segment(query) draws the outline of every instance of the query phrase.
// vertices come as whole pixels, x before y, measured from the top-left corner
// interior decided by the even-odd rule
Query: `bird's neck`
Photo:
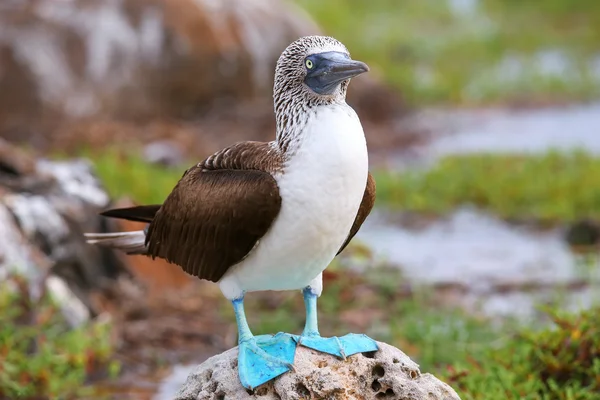
[[[287,157],[292,156],[301,145],[306,132],[307,125],[311,122],[324,107],[334,107],[347,106],[343,98],[340,100],[334,100],[310,103],[300,103],[294,104],[293,102],[280,104],[276,102],[275,105],[276,131],[276,143],[281,152]]]
[[[276,108],[276,142],[282,153],[289,156],[294,154],[295,150],[300,146],[305,129],[310,119],[314,112],[311,107],[299,105],[295,107],[287,107],[278,111]]]

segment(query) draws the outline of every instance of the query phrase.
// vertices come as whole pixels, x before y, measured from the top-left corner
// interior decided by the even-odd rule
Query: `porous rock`
[[[211,358],[200,365],[189,375],[187,380],[176,396],[176,400],[211,400],[256,399],[269,400],[330,399],[367,400],[371,399],[408,400],[445,400],[460,399],[453,389],[429,373],[421,374],[418,365],[400,350],[384,343],[378,343],[381,349],[377,352],[357,354],[344,360],[303,347],[297,348],[294,364],[296,371],[287,373],[251,391],[243,388],[238,378],[237,361],[238,350],[234,348]]]

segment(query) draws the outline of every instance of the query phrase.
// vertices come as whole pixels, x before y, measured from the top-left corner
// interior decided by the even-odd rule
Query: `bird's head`
[[[294,99],[301,99],[311,104],[325,104],[344,101],[350,79],[369,70],[365,63],[351,59],[348,51],[342,43],[332,37],[318,36],[306,36],[295,41],[286,48],[278,60],[275,73],[274,95],[276,106],[280,103],[288,103]]]

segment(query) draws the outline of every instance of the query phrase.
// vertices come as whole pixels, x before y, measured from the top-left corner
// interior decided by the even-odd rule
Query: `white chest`
[[[306,128],[306,135],[295,154],[286,167],[286,172],[278,180],[281,195],[285,202],[282,215],[287,223],[295,225],[297,230],[313,233],[315,237],[307,239],[313,243],[316,236],[324,241],[331,237],[346,236],[348,232],[341,232],[352,225],[364,193],[368,170],[368,158],[364,134],[358,118],[352,109],[340,107],[319,112]]]
[[[273,226],[250,255],[223,278],[220,286],[229,298],[235,291],[276,290],[301,289],[325,269],[332,260],[348,235],[358,211],[365,190],[368,171],[368,156],[364,134],[359,119],[351,108],[345,105],[319,110],[309,121],[293,155],[285,166],[284,173],[276,177],[282,199],[282,208]]]

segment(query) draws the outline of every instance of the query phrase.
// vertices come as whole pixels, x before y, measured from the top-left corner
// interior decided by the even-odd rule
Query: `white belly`
[[[219,283],[224,295],[231,299],[240,296],[243,292],[265,290],[291,290],[303,288],[329,265],[348,235],[358,211],[365,190],[368,172],[368,157],[363,129],[354,111],[347,105],[322,110],[306,126],[306,134],[294,155],[286,165],[284,173],[276,177],[282,199],[282,208],[272,227],[246,259],[232,268]]]

